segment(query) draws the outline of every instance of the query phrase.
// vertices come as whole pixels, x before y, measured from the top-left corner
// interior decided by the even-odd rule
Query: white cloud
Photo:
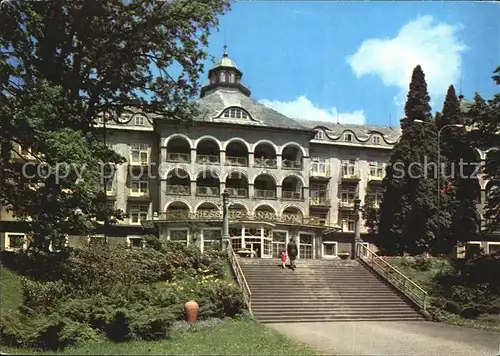
[[[363,110],[359,110],[349,113],[340,113],[334,106],[328,109],[324,109],[317,107],[303,94],[292,101],[283,101],[263,99],[258,102],[269,107],[291,118],[306,120],[328,121],[355,124],[365,124],[366,120]]]
[[[433,17],[428,15],[419,17],[403,26],[394,38],[373,38],[364,41],[355,53],[346,59],[357,78],[367,75],[375,75],[381,78],[385,86],[394,86],[400,88],[400,94],[393,100],[397,107],[405,102],[412,71],[416,65],[420,64],[425,73],[429,92],[433,103],[437,103],[439,107],[449,85],[457,83],[461,73],[461,54],[466,50],[466,46],[458,39],[457,32],[461,27],[435,21]]]

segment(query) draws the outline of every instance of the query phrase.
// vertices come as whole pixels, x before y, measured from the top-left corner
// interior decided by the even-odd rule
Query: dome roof
[[[226,50],[228,46],[224,46],[224,50],[222,58],[215,63],[211,70],[213,70],[220,67],[231,68],[233,68],[239,71],[238,67],[237,66],[233,60],[229,58]]]

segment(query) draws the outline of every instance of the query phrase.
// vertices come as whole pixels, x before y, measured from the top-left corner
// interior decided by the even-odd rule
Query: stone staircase
[[[406,321],[425,320],[417,310],[412,306],[397,292],[368,269],[355,260],[309,260],[296,261],[297,270],[282,269],[278,260],[240,258],[239,262],[252,294],[251,301],[252,311],[257,319],[264,323],[305,322],[324,321]]]

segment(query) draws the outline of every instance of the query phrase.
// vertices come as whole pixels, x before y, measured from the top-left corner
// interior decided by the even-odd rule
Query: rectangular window
[[[188,244],[188,229],[170,229],[169,232],[169,240],[172,241],[181,243]]]
[[[319,140],[323,140],[324,138],[324,132],[322,131],[317,131],[315,137],[315,139]]]
[[[326,158],[318,157],[314,157],[312,160],[311,165],[311,169],[312,173],[317,173],[326,174],[327,170],[327,160]]]
[[[500,253],[500,242],[488,242],[487,244],[488,254]]]
[[[147,194],[148,192],[149,181],[147,175],[142,175],[144,176],[136,177],[132,176],[131,179],[131,190],[133,194],[140,195]]]
[[[203,251],[214,250],[218,250],[220,246],[221,241],[222,231],[221,229],[216,228],[214,229],[204,229],[202,233],[203,235]]]
[[[356,172],[355,168],[356,166],[356,160],[343,160],[342,163],[342,174],[345,176],[354,176]]]
[[[6,233],[6,240],[7,249],[17,250],[18,249],[23,249],[27,247],[27,239],[25,234]]]
[[[134,248],[142,248],[143,246],[143,239],[141,236],[137,236],[133,235],[131,236],[127,236],[127,242],[129,247]]]
[[[341,202],[344,203],[354,203],[354,201],[356,194],[356,187],[352,186],[343,186],[342,185],[340,194],[341,196]]]
[[[136,117],[135,115],[134,121],[134,125],[139,126],[144,126],[145,124],[145,117],[141,115],[137,115]]]
[[[341,225],[342,231],[346,232],[350,232],[354,231],[355,223],[354,216],[350,213],[352,212],[341,211],[340,214]]]
[[[148,220],[149,205],[135,204],[131,205],[129,209],[130,213],[130,223],[133,224],[140,224],[142,220],[143,221]]]
[[[324,241],[322,247],[322,256],[325,258],[333,258],[337,257],[338,249],[338,243],[333,241]]]
[[[374,136],[373,136],[372,140],[374,144],[379,144],[381,143],[381,139],[380,136],[376,135]]]
[[[384,164],[380,162],[372,161],[369,163],[370,171],[370,176],[373,177],[377,177],[382,178],[384,175]]]
[[[352,134],[348,133],[347,132],[344,136],[344,141],[347,142],[352,142]]]
[[[93,236],[89,236],[88,242],[92,245],[105,245],[107,242],[107,240],[105,236],[103,235],[95,235]]]
[[[147,165],[149,162],[149,152],[150,148],[148,145],[144,144],[136,144],[130,146],[130,163],[134,164]]]

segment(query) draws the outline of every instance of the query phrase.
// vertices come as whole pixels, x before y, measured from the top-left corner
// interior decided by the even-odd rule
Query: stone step
[[[261,306],[274,306],[281,307],[279,306],[296,307],[305,307],[315,303],[313,303],[308,299],[304,300],[252,300],[252,307]],[[371,300],[366,300],[352,299],[350,300],[341,299],[337,300],[332,300],[322,301],[321,305],[335,307],[341,305],[358,306],[358,305],[362,306],[366,305],[373,306],[375,303]],[[391,305],[389,306],[401,305],[407,307],[409,307],[405,301],[398,297],[400,299],[388,300],[381,300],[376,302],[376,305]]]
[[[308,307],[300,307],[294,308],[282,307],[282,308],[258,306],[252,306],[252,311],[256,314],[262,315],[264,313],[272,313],[284,315],[293,314],[298,314],[311,312],[326,313],[357,313],[372,314],[381,313],[385,314],[394,312],[400,314],[415,313],[416,311],[409,309],[408,306],[400,305],[380,307],[375,308],[372,306],[339,306],[335,307],[315,306],[312,305]]]
[[[250,287],[250,291],[252,292],[252,297],[258,298],[259,297],[272,297],[277,298],[290,296],[297,297],[303,296],[311,298],[328,297],[335,297],[333,296],[359,298],[363,297],[367,298],[382,297],[388,297],[392,295],[398,295],[390,290],[381,290],[374,293],[370,291],[358,290],[328,290],[330,289],[311,291],[313,290],[304,289],[285,291],[276,290],[260,289]]]
[[[258,279],[252,279],[246,278],[247,283],[252,283],[253,285],[260,286],[258,285],[267,286],[282,287],[291,286],[308,285],[315,286],[313,285],[319,286],[319,285],[335,287],[350,286],[361,287],[365,286],[369,288],[373,286],[381,286],[386,287],[386,285],[377,280],[359,281],[352,281],[330,280],[281,280],[276,282],[268,280],[262,278]]]
[[[283,317],[278,315],[273,317],[268,316],[264,317],[259,317],[258,320],[262,323],[268,324],[273,323],[301,323],[324,322],[338,322],[359,321],[370,322],[393,321],[426,321],[423,317],[418,314],[413,316],[412,315],[404,316],[387,316],[383,315],[373,316],[369,316],[355,315],[357,316],[349,315],[325,316],[317,315],[319,316],[301,317]]]
[[[349,316],[353,317],[357,316],[368,317],[403,317],[412,316],[412,317],[421,316],[415,311],[411,310],[403,311],[399,310],[393,311],[385,311],[353,310],[341,310],[335,311],[329,310],[305,310],[303,311],[293,310],[289,312],[285,311],[253,311],[255,317],[264,319],[278,316],[283,319],[288,318],[311,317],[317,316],[318,317],[342,317]]]
[[[313,313],[329,314],[333,315],[338,314],[357,314],[362,313],[366,315],[387,314],[395,314],[399,315],[414,314],[418,312],[408,307],[395,306],[394,308],[387,307],[383,308],[371,308],[366,306],[357,308],[351,307],[345,307],[327,308],[318,304],[316,304],[308,308],[283,308],[279,309],[275,308],[252,307],[252,312],[257,315],[271,314],[290,315],[315,314]]]

